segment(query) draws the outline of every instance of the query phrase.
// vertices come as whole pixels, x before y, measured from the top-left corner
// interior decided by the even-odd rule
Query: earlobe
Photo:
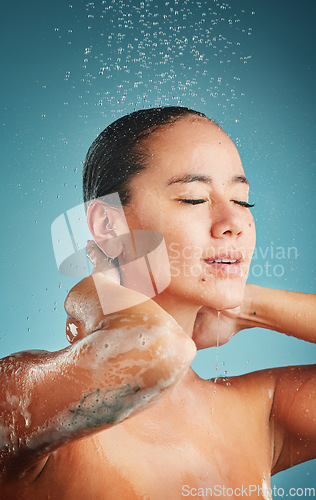
[[[123,245],[119,237],[114,236],[107,239],[105,239],[100,243],[99,244],[100,247],[109,258],[113,260],[121,255],[123,251]]]

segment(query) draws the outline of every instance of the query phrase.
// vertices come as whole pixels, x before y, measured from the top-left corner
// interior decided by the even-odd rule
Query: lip
[[[216,254],[213,256],[209,256],[203,259],[203,260],[208,262],[212,261],[221,260],[236,260],[240,264],[243,260],[243,256],[242,252],[234,250],[227,250],[227,251]]]
[[[217,255],[203,259],[209,270],[214,273],[226,276],[233,277],[239,277],[243,275],[242,265],[243,257],[242,253],[238,251],[226,251]],[[220,262],[214,262],[216,261],[222,261]]]

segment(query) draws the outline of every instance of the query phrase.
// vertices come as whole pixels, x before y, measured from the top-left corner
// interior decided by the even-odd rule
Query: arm
[[[265,288],[255,285],[247,285],[244,302],[241,308],[239,319],[240,329],[255,327],[261,327],[280,332],[304,340],[315,343],[316,341],[316,295],[304,293]]]
[[[276,368],[264,373],[264,383],[267,400],[273,395],[270,417],[270,430],[273,449],[273,455],[271,467],[272,475],[297,464],[316,457],[316,366],[299,366]],[[260,327],[275,330],[311,342],[316,342],[316,296],[302,293],[270,289],[247,284],[243,303],[240,308],[221,312],[219,331],[223,330],[225,336],[220,339],[220,343],[227,341],[232,335],[245,328]],[[200,318],[197,318],[196,330],[193,336],[198,348],[210,347],[216,338],[217,322],[217,312],[207,308],[202,308]]]
[[[274,453],[272,465],[272,474],[276,473],[308,460],[316,458],[316,366],[305,365],[273,369],[274,379],[274,386],[273,401],[270,419],[270,426],[274,449]],[[241,328],[258,327],[270,329],[304,340],[316,343],[316,295],[264,288],[254,285],[247,285],[244,303],[241,309],[240,320]]]
[[[298,366],[279,368],[273,370],[275,382],[273,401],[270,419],[271,436],[274,444],[274,453],[272,465],[272,475],[300,463],[311,459],[316,458],[316,366],[304,365],[306,366]]]
[[[202,307],[197,316],[193,334],[193,338],[199,350],[216,345],[216,336],[219,322],[219,345],[226,343],[234,335],[244,329],[258,327],[270,329],[311,342],[316,342],[316,295],[303,293],[266,288],[255,285],[246,285],[244,299],[240,307],[233,309],[221,311],[218,320],[218,312],[207,307]]]
[[[84,294],[83,289],[88,290],[92,285],[91,276],[79,284],[80,294],[73,290],[66,302],[66,311],[84,317],[78,318],[96,329],[67,348],[57,352],[28,352],[16,354],[0,360],[0,416],[1,424],[0,469],[5,477],[13,477],[27,470],[60,446],[115,424],[143,409],[161,397],[165,391],[174,386],[186,372],[195,354],[194,344],[171,317],[152,301],[147,301],[118,313],[105,316],[100,320],[100,309],[97,305],[98,301],[91,292]],[[117,285],[110,283],[110,295]]]

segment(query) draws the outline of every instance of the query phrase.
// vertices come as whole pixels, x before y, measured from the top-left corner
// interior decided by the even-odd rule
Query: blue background
[[[38,348],[56,350],[66,346],[63,302],[67,292],[78,280],[58,274],[55,262],[50,231],[53,220],[62,213],[81,202],[81,172],[85,153],[96,135],[115,119],[136,109],[162,105],[184,105],[201,111],[216,120],[237,144],[251,185],[251,200],[257,204],[253,212],[256,221],[258,254],[252,265],[249,281],[264,286],[315,293],[315,212],[314,208],[315,190],[315,30],[316,3],[312,1],[230,0],[226,2],[208,0],[132,1],[63,1],[47,2],[18,0],[3,5],[1,18],[2,48],[1,100],[2,104],[1,173],[2,235],[1,276],[2,282],[0,355],[4,356],[15,351]],[[269,367],[316,362],[316,346],[277,333],[259,329],[252,329],[241,333],[219,350],[219,373],[233,375]],[[274,476],[272,484],[283,488],[315,486],[315,460]],[[215,375],[216,349],[199,352],[193,366],[201,377],[209,378]],[[276,247],[298,249],[282,259],[276,258]]]

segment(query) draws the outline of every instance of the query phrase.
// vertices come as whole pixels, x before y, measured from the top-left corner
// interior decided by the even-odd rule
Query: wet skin
[[[200,379],[191,369],[179,384],[154,405],[135,416],[96,434],[62,446],[42,460],[19,480],[5,481],[3,488],[7,499],[60,498],[131,499],[148,498],[158,500],[162,498],[173,499],[182,498],[182,487],[197,488],[236,488],[238,497],[238,488],[255,485],[259,488],[268,488],[271,474],[298,462],[297,448],[293,447],[292,455],[285,461],[278,463],[284,442],[275,430],[279,424],[272,410],[274,390],[278,379],[284,375],[284,369],[276,369],[209,382]],[[301,377],[309,378],[297,368],[290,376],[297,392]],[[284,391],[284,399],[279,398],[278,404],[288,409],[288,392]],[[251,498],[265,498],[261,490],[252,491]],[[123,399],[127,387],[117,389]],[[299,459],[304,459],[304,450],[301,446]]]
[[[192,488],[222,486],[237,488],[243,486],[269,484],[270,471],[273,460],[273,442],[269,421],[272,400],[270,396],[274,382],[274,378],[263,374],[246,378],[213,382],[202,381],[191,370],[179,385],[155,405],[130,419],[95,435],[66,445],[55,451],[26,477],[7,490],[7,498],[59,498],[130,499],[149,498],[158,500],[183,498],[181,494],[183,484]]]
[[[14,383],[8,374],[6,381],[10,393],[29,392],[32,396],[28,409],[32,421],[27,427],[24,416],[7,417],[6,425],[21,436],[20,453],[8,450],[3,460],[6,472],[2,484],[7,498],[128,499],[149,498],[158,500],[183,498],[182,487],[196,488],[269,486],[271,474],[315,456],[315,367],[294,367],[266,370],[238,377],[206,381],[199,378],[189,366],[195,354],[192,335],[197,346],[208,346],[205,331],[202,340],[193,333],[197,312],[203,305],[212,314],[217,310],[243,308],[245,301],[245,284],[255,241],[253,218],[247,206],[248,189],[238,151],[224,132],[206,120],[189,118],[162,128],[147,141],[151,165],[131,182],[132,202],[121,215],[118,211],[110,212],[111,227],[116,226],[117,236],[133,229],[153,229],[161,232],[165,239],[172,271],[171,285],[153,300],[143,302],[114,316],[104,317],[99,300],[100,293],[112,299],[125,296],[127,302],[134,293],[126,288],[135,278],[123,273],[123,287],[107,280],[95,288],[96,278],[83,280],[70,293],[64,306],[77,330],[70,347],[58,353],[34,354],[10,360],[14,373],[19,368],[24,380]],[[105,213],[97,204],[88,211],[88,223],[94,239],[105,252],[119,252],[120,264],[124,270],[124,253],[119,246],[110,248]],[[256,321],[262,316],[262,327],[270,317],[269,327],[287,333],[287,326],[279,323],[279,311],[269,306],[269,298],[261,315],[259,308],[264,296],[259,294]],[[283,306],[287,318],[294,309],[291,297],[286,295]],[[264,498],[262,491],[256,490],[251,498]],[[310,342],[315,338],[315,329],[309,327]],[[247,327],[256,326],[248,314]],[[41,365],[39,377],[33,368]],[[299,305],[301,298],[295,295],[294,302]],[[235,319],[231,316],[231,325],[235,329]],[[311,318],[305,321],[314,324]]]
[[[249,187],[238,152],[234,144],[219,127],[206,120],[196,119],[186,119],[160,129],[148,141],[150,167],[131,181],[132,202],[125,210],[126,219],[130,229],[156,229],[163,234],[168,252],[172,279],[169,287],[156,300],[164,309],[177,316],[177,320],[189,331],[192,320],[195,316],[194,310],[203,304],[220,310],[237,306],[241,303],[250,263],[255,243],[255,230],[253,218],[250,209],[244,206],[248,200]],[[222,265],[211,263],[213,259],[220,258],[226,256],[236,260],[240,263]]]

